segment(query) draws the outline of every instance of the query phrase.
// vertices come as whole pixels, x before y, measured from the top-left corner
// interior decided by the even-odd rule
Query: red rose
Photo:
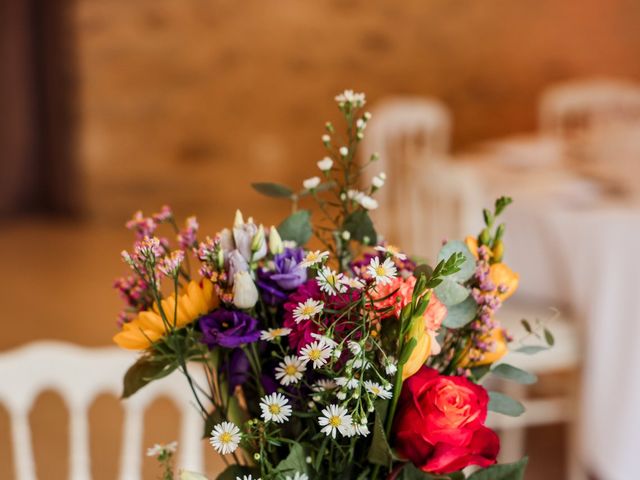
[[[499,448],[499,438],[493,431],[484,426],[487,413],[488,395],[484,388],[471,382],[464,377],[440,375],[437,370],[423,366],[419,371],[404,382],[394,422],[393,435],[396,450],[423,471],[439,474],[455,472],[469,465],[476,465],[486,467],[495,463]]]

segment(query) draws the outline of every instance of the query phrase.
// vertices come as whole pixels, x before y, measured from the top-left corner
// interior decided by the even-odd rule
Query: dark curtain
[[[78,172],[76,154],[76,91],[73,16],[73,0],[0,0],[0,215],[4,216],[28,213],[67,215],[77,214],[79,210],[78,191]]]

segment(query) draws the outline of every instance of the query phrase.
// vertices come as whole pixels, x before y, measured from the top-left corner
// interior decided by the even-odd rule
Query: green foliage
[[[534,384],[537,380],[537,376],[531,373],[525,371],[514,366],[504,363],[502,363],[494,367],[491,371],[492,374],[499,377],[517,382],[523,384]]]
[[[372,441],[367,457],[368,460],[373,464],[379,465],[389,469],[394,458],[385,433],[384,424],[386,412],[387,402],[376,402],[376,412],[374,422]]]
[[[450,273],[450,278],[461,283],[467,281],[473,274],[475,270],[475,265],[476,259],[463,242],[459,241],[448,241],[441,249],[438,255],[438,261],[440,261],[451,258],[454,253],[462,254],[464,258],[458,265],[458,271]]]
[[[247,467],[238,465],[231,465],[224,470],[219,476],[218,474],[217,480],[236,480],[236,478],[243,478],[244,475],[252,474],[256,479],[259,474],[255,469],[251,469]]]
[[[470,291],[465,287],[450,277],[445,277],[439,285],[435,287],[435,293],[439,300],[447,306],[454,306],[461,303],[469,297]]]
[[[296,443],[292,445],[290,452],[286,459],[282,460],[277,466],[274,473],[276,479],[283,479],[287,476],[293,477],[296,472],[309,474],[308,470],[309,466],[306,462],[306,454],[302,446]]]
[[[530,355],[538,353],[542,351],[548,350],[549,348],[545,346],[527,345],[528,346],[523,346],[518,348],[514,350],[516,352]]]
[[[361,243],[369,245],[375,245],[377,242],[377,235],[373,223],[366,210],[357,210],[348,215],[345,219],[342,227],[343,231],[347,231],[351,234],[351,238],[356,240]]]
[[[278,232],[283,240],[289,240],[294,241],[301,246],[305,244],[313,234],[312,226],[310,221],[311,215],[308,210],[300,210],[287,217],[277,228]]]
[[[255,190],[264,195],[269,197],[278,198],[291,198],[293,195],[293,191],[287,187],[279,184],[267,182],[259,182],[257,183],[252,183],[251,185]]]
[[[449,328],[460,328],[465,326],[475,318],[478,306],[471,296],[468,296],[465,300],[457,304],[447,308],[447,315],[443,322],[443,325]]]
[[[511,197],[510,197],[503,196],[498,198],[495,202],[495,208],[494,213],[495,217],[499,216],[504,210],[507,206],[511,204],[513,201]]]
[[[549,329],[545,328],[543,329],[545,340],[550,347],[551,347],[555,344],[555,340],[553,335]]]
[[[525,410],[524,406],[518,401],[500,392],[490,391],[492,392],[488,392],[489,396],[489,401],[488,408],[489,410],[509,416],[516,417],[520,416]]]
[[[506,464],[495,465],[478,471],[469,476],[468,480],[524,480],[524,475],[528,461],[527,456],[517,462]]]
[[[465,476],[462,472],[456,472],[448,474],[438,475],[424,472],[411,463],[407,463],[397,477],[397,480],[464,480]]]
[[[152,355],[146,355],[141,357],[129,368],[124,377],[122,398],[124,399],[129,397],[149,383],[155,380],[165,377],[174,371],[179,366],[175,363],[169,363],[155,359]]]

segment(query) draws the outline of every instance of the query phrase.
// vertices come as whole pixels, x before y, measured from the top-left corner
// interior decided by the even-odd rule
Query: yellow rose
[[[473,349],[469,346],[466,353],[462,359],[459,365],[464,368],[481,366],[493,364],[502,358],[508,351],[507,342],[502,328],[498,327],[493,329],[490,334],[481,338],[481,341],[492,344],[491,346],[491,350],[486,352],[480,352],[476,349]],[[481,357],[480,360],[471,361],[469,357]]]
[[[503,301],[509,298],[517,290],[519,283],[519,274],[513,272],[505,263],[496,263],[490,266],[489,278],[499,290],[498,293],[499,298]],[[500,287],[504,288],[505,290],[501,292]]]

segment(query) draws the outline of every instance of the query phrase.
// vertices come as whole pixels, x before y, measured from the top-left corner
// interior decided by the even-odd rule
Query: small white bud
[[[253,307],[258,301],[259,294],[255,284],[249,273],[245,271],[241,271],[234,275],[233,295],[233,302],[236,307],[242,309],[248,309]]]
[[[329,156],[325,157],[321,160],[317,162],[317,165],[320,170],[324,172],[331,170],[332,167],[334,162]]]
[[[320,177],[315,176],[307,179],[303,181],[303,187],[308,190],[312,190],[316,188],[320,183],[321,181]]]
[[[346,241],[350,240],[351,236],[351,233],[349,231],[345,230],[346,231],[343,231],[341,235],[342,239]]]
[[[385,182],[385,180],[379,176],[375,176],[372,180],[372,183],[374,187],[378,189],[383,187]]]
[[[269,231],[269,249],[272,255],[275,255],[284,252],[284,246],[281,238],[277,229],[272,225]]]
[[[343,155],[341,156],[346,157],[348,155],[349,151],[347,147],[345,146],[341,146],[339,150],[340,155]]]
[[[238,227],[244,224],[244,221],[242,213],[239,209],[237,210],[236,211],[234,221],[234,227]]]
[[[323,144],[324,143],[327,144],[329,143],[331,139],[329,135],[327,134],[325,134],[321,136]]]
[[[372,115],[371,113],[367,111],[363,115],[364,119],[368,121],[369,120],[371,119]]]

